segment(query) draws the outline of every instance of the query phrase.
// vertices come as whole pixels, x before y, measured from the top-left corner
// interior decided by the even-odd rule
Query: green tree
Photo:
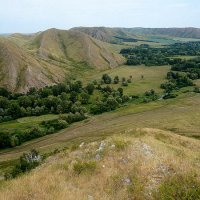
[[[107,74],[103,74],[102,79],[105,84],[111,84],[112,80],[110,76]]]
[[[116,76],[114,78],[114,84],[118,84],[119,82],[119,78],[120,77]]]

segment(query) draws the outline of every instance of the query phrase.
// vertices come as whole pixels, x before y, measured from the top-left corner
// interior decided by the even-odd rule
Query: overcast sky
[[[97,26],[120,27],[200,27],[200,0],[0,0],[0,33],[10,33],[17,32],[30,33],[39,31],[54,27],[62,29],[67,29],[78,26]]]

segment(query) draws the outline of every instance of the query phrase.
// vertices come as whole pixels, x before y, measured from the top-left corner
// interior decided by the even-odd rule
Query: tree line
[[[178,56],[176,55],[185,56],[200,56],[200,42],[187,42],[185,43],[177,43],[159,48],[153,48],[148,45],[144,44],[134,48],[126,48],[121,50],[120,53],[127,59],[126,64],[129,65],[139,65],[143,64],[147,66],[153,66],[170,65],[179,64],[182,60],[178,58],[173,58],[173,56]]]

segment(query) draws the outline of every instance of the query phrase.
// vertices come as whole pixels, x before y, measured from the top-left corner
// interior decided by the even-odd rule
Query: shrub
[[[200,183],[196,178],[194,175],[175,175],[175,176],[167,178],[160,186],[156,192],[154,192],[154,195],[155,199],[162,200],[167,200],[171,199],[178,200],[196,200],[200,199]]]
[[[96,163],[97,162],[93,161],[84,162],[79,161],[77,162],[73,165],[73,169],[75,173],[79,175],[80,174],[88,172],[90,173],[95,171],[96,167]]]
[[[127,81],[123,81],[125,82],[122,82],[122,86],[127,87],[128,86],[128,82]]]
[[[5,174],[5,178],[7,179],[14,178],[18,176],[23,173],[27,172],[36,167],[42,162],[42,158],[39,154],[35,149],[34,149],[27,153],[24,153],[20,158],[19,164],[16,165],[13,170],[9,173]]]
[[[120,138],[116,138],[115,140],[114,138],[114,142],[113,140],[116,149],[117,151],[124,150],[127,145],[127,141],[124,140]]]
[[[53,131],[52,127],[53,128],[56,130],[60,130],[65,128],[68,127],[68,124],[65,120],[61,119],[56,119],[52,120],[44,121],[43,120],[42,125],[44,125],[49,131],[51,127],[51,131],[52,129]]]

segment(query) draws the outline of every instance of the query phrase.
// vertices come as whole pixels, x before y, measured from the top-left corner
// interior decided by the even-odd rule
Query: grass
[[[163,92],[160,88],[160,84],[164,82],[167,73],[170,69],[170,66],[158,66],[160,67],[155,66],[151,67],[141,66],[122,66],[111,70],[102,72],[96,75],[91,76],[90,79],[95,80],[100,80],[103,74],[106,73],[113,78],[117,75],[119,76],[121,82],[122,77],[125,77],[127,80],[131,74],[133,78],[132,84],[131,82],[128,87],[123,87],[125,93],[131,95],[141,94],[151,89],[153,89],[157,92]],[[121,87],[121,83],[120,83],[116,85],[115,84],[111,84],[112,87],[115,88]],[[142,79],[141,77],[143,74],[144,78]]]
[[[66,195],[69,200],[80,200],[90,198],[105,200],[111,199],[118,199],[123,200],[132,198],[135,199],[154,199],[154,191],[158,191],[157,196],[162,198],[162,195],[170,194],[170,191],[183,192],[180,194],[187,195],[183,190],[188,187],[188,192],[192,185],[198,189],[198,183],[196,180],[200,177],[199,164],[198,160],[200,144],[197,140],[175,135],[167,131],[163,131],[158,129],[141,129],[137,131],[140,137],[136,137],[134,129],[128,133],[105,138],[104,141],[106,150],[100,160],[95,160],[96,151],[99,147],[102,141],[98,141],[88,142],[74,150],[65,150],[47,159],[46,162],[37,169],[14,180],[3,182],[0,188],[0,194],[2,199],[24,200],[34,197],[36,199],[66,199]],[[127,146],[119,151],[115,148],[111,148],[116,140],[127,141]],[[196,178],[187,178],[186,174],[190,174],[195,171]],[[164,135],[167,140],[161,141],[157,139],[160,134]],[[180,178],[173,178],[175,174],[180,174]],[[164,194],[162,187],[168,188]],[[182,154],[177,154],[177,150],[182,151]],[[199,190],[196,190],[196,195],[199,195]],[[126,132],[126,129],[121,130]],[[181,184],[176,184],[181,181]],[[177,188],[182,190],[176,190]]]
[[[85,162],[77,161],[73,166],[73,168],[74,172],[78,175],[85,173],[90,173],[94,172],[97,166],[96,167],[96,163],[95,161],[91,161]]]
[[[36,116],[20,118],[16,120],[6,122],[2,123],[0,123],[0,131],[10,130],[14,130],[16,129],[21,130],[28,129],[35,126],[39,125],[42,121],[49,120],[57,119],[58,117],[58,115],[48,114],[49,115],[38,116],[34,117]]]
[[[185,60],[189,60],[199,57],[197,56],[174,56],[169,58],[179,58]]]
[[[154,194],[155,199],[162,200],[176,199],[183,200],[187,200],[189,199],[194,200],[198,200],[200,197],[200,183],[197,179],[193,174],[186,174],[182,175],[178,174],[171,177],[167,177],[165,181],[159,186],[158,191],[157,190]]]

